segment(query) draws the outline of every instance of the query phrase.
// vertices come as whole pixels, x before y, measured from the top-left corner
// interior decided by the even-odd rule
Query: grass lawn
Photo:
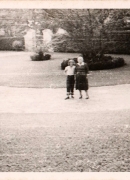
[[[78,56],[78,54],[70,53],[56,53],[52,54],[52,59],[48,61],[32,61],[31,62],[29,53],[21,52],[21,54],[6,56],[1,56],[0,61],[1,72],[0,73],[0,85],[3,86],[27,87],[31,87],[46,88],[50,87],[55,88],[61,88],[65,87],[66,83],[66,78],[64,73],[65,72],[61,70],[60,65],[63,60],[69,58]],[[129,84],[130,82],[130,78],[128,78],[130,75],[130,56],[128,55],[112,55],[115,56],[119,56],[124,58],[127,65],[123,67],[109,70],[95,71],[90,71],[89,80],[90,87],[99,86],[117,85],[120,84]]]
[[[129,147],[130,139],[129,133],[130,129],[128,124],[129,122],[129,115],[130,111],[125,110],[119,111],[107,111],[92,113],[93,112],[81,113],[71,113],[71,117],[69,113],[63,113],[23,114],[2,114],[0,115],[2,131],[1,136],[1,142],[2,146],[0,160],[1,160],[0,169],[3,172],[31,172],[29,171],[38,172],[91,172],[130,172],[130,145]],[[125,118],[124,120],[123,114],[125,114]]]

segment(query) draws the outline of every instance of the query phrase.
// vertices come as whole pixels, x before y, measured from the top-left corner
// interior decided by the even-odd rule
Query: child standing
[[[74,76],[75,72],[75,65],[73,64],[75,64],[74,60],[69,60],[68,65],[65,69],[65,72],[67,76],[66,82],[67,92],[67,98],[66,96],[65,100],[69,99],[70,94],[72,99],[73,98],[74,98],[73,94],[74,96],[74,86],[75,80]]]

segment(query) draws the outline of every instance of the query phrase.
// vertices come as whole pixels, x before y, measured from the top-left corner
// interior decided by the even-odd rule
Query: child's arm
[[[77,69],[75,65],[74,74],[75,76],[77,72]]]
[[[67,71],[67,66],[64,71],[65,75]]]

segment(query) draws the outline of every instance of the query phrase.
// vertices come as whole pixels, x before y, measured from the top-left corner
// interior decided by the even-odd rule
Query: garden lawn
[[[0,65],[1,69],[0,74],[0,86],[7,86],[22,87],[26,87],[51,88],[62,88],[66,86],[66,78],[63,70],[61,70],[60,65],[63,60],[68,58],[77,57],[78,55],[79,54],[69,53],[53,53],[52,55],[52,59],[48,61],[31,61],[30,58],[30,53],[22,52],[14,53],[6,52],[6,54],[2,52],[0,55]],[[115,85],[122,84],[130,84],[130,56],[128,55],[112,55],[118,57],[122,57],[124,58],[127,65],[123,67],[109,70],[95,71],[90,71],[90,75],[88,76],[90,87],[101,86]]]

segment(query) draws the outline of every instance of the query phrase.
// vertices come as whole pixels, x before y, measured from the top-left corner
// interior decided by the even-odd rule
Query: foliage
[[[10,37],[17,36],[21,36],[25,34],[26,34],[26,30],[28,26],[30,26],[34,28],[36,30],[48,28],[52,28],[54,25],[54,23],[50,23],[51,21],[51,19],[50,19],[45,11],[46,10],[40,9],[1,9],[0,12],[0,28],[4,28],[6,34],[4,35],[7,36],[12,36]]]
[[[51,59],[51,55],[49,54],[45,54],[43,58],[43,60],[50,60]]]
[[[69,40],[69,36],[66,34],[54,34],[52,38],[53,40],[52,39],[52,44],[54,51],[59,52],[65,52],[67,49],[67,45]]]
[[[112,58],[114,59],[110,59],[107,61],[103,61],[91,63],[89,65],[89,69],[92,70],[98,70],[111,69],[123,66],[125,65],[125,62],[123,58]]]
[[[50,42],[47,43],[43,42],[42,47],[43,51],[47,53],[48,52],[53,52],[53,50],[52,43]]]
[[[99,58],[97,55],[97,59],[93,62],[89,62],[89,63],[87,62],[89,66],[89,69],[92,70],[100,70],[107,69],[111,69],[123,66],[124,64],[125,66],[125,62],[123,58],[114,58],[110,56],[102,56],[102,58]],[[61,69],[64,70],[67,65],[68,67],[68,62],[70,59],[66,60],[62,60],[64,61],[61,63]],[[76,64],[77,62],[77,58],[72,58],[75,62]]]
[[[101,12],[100,13],[99,12],[95,10],[91,10],[85,9],[87,10],[68,10],[66,15],[62,16],[62,20],[59,21],[61,27],[68,31],[70,38],[62,37],[63,40],[64,38],[64,43],[68,44],[66,46],[67,49],[71,49],[74,51],[78,49],[79,49],[80,52],[84,54],[85,53],[89,50],[92,51],[96,51],[93,43],[93,39],[96,37],[99,37],[100,33],[98,32],[101,31],[101,22],[103,24],[103,23],[106,18],[108,15],[108,13],[106,13],[106,16],[103,15],[101,16]],[[99,14],[100,14],[100,18],[98,18],[97,19],[97,14]],[[102,22],[101,19],[101,17],[102,17],[106,17],[104,19]],[[60,41],[59,43],[59,47],[61,45]],[[63,9],[62,12],[64,15]]]
[[[103,31],[107,29],[110,30],[116,29],[116,30],[120,29],[124,29],[127,25],[124,20],[124,17],[130,17],[130,10],[128,9],[77,9],[79,10],[73,9],[20,9],[1,9],[0,12],[0,28],[4,28],[7,36],[18,36],[26,33],[25,30],[28,25],[32,27],[37,30],[42,29],[42,30],[48,28],[48,29],[52,29],[54,33],[56,32],[59,27],[65,29],[69,32],[72,37],[76,37],[75,36],[80,38],[87,34],[92,36],[96,34],[100,35],[100,30]]]
[[[40,52],[37,52],[30,56],[31,60],[34,61],[39,61],[50,60],[51,59],[51,55],[50,54],[46,54],[44,55],[43,51],[38,51]]]
[[[79,10],[73,9],[15,9],[0,9],[0,28],[3,28],[5,31],[5,36],[12,37],[16,36],[17,37],[26,34],[27,27],[31,27],[36,30],[36,33],[42,34],[42,30],[46,29],[51,29],[55,33],[53,37],[53,41],[51,45],[49,43],[44,49],[48,50],[53,43],[55,51],[79,52],[83,54],[88,54],[86,53],[92,54],[92,57],[98,55],[96,54],[104,53],[112,39],[111,34],[115,31],[127,29],[129,28],[127,22],[125,18],[130,18],[130,10],[128,9],[77,9]],[[64,28],[68,33],[68,35],[62,35],[58,36],[56,33],[58,28]],[[99,41],[98,46],[94,43],[97,39]]]
[[[55,17],[54,19],[59,22],[60,27],[64,29],[68,32],[69,36],[69,39],[67,36],[63,36],[57,37],[57,43],[53,43],[55,44],[55,50],[67,52],[79,52],[83,54],[87,54],[91,55],[91,59],[95,59],[94,57],[98,54],[103,54],[109,48],[108,45],[113,39],[112,35],[114,31],[121,30],[126,28],[126,24],[124,20],[124,17],[129,15],[130,17],[130,11],[128,10],[116,10],[106,9],[92,10],[85,9],[87,10],[57,10],[57,14],[61,14],[56,16],[56,11],[55,13]],[[120,37],[118,37],[117,41],[121,42]],[[54,42],[56,42],[56,36],[54,36]],[[98,41],[98,44],[94,42]]]
[[[40,59],[38,54],[34,53],[36,54],[31,55],[30,57],[32,61],[41,61],[41,59]]]
[[[17,50],[22,50],[23,46],[21,41],[15,40],[12,44],[13,49],[19,51]]]
[[[24,38],[20,37],[1,37],[0,40],[0,50],[15,50],[15,49],[19,50],[23,50],[24,48]]]
[[[42,61],[44,56],[44,52],[43,51],[42,46],[37,46],[35,50],[35,53],[34,54],[30,56],[33,61]]]

